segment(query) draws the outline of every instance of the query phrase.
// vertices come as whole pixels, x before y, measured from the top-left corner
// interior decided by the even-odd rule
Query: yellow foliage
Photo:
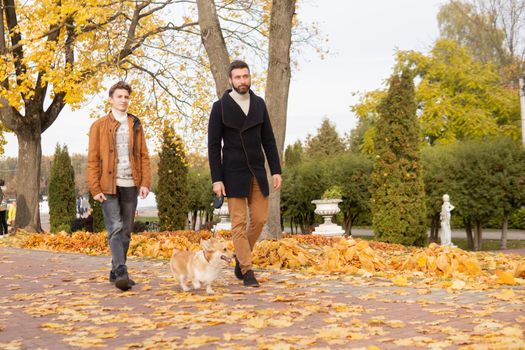
[[[305,249],[300,246],[298,242],[290,238],[286,238],[279,241],[271,240],[263,241],[257,244],[254,250],[252,259],[253,263],[261,267],[278,268],[288,268],[295,269],[312,265],[315,260],[314,256]]]
[[[503,284],[514,285],[517,283],[516,282],[512,273],[499,270],[496,270],[495,272],[498,278],[498,283]]]
[[[475,255],[458,248],[442,247],[432,242],[427,248],[405,255],[401,260],[395,259],[392,267],[397,270],[405,270],[420,271],[431,275],[447,277],[458,277],[463,275],[470,276],[476,276],[480,274],[482,270],[478,261]]]

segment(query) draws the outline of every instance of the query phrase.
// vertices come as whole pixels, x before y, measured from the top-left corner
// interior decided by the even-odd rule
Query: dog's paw
[[[193,288],[195,289],[199,289],[201,287],[201,283],[197,281],[198,282],[192,282]]]
[[[212,288],[212,287],[208,285],[206,288],[207,295],[208,294],[214,294],[215,292]]]
[[[182,286],[181,286],[183,291],[186,292],[190,291],[192,289],[188,287],[189,286],[184,285]]]

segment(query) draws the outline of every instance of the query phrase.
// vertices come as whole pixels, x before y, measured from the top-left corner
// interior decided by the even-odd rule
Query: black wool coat
[[[277,147],[265,102],[261,97],[257,96],[250,90],[250,102],[249,111],[246,116],[241,108],[230,95],[231,89],[226,91],[221,99],[213,104],[208,127],[208,155],[212,182],[222,181],[224,183],[227,197],[249,197],[252,179],[254,175],[264,196],[269,196],[269,185],[267,179],[265,167],[265,154],[272,175],[281,174],[281,167]]]

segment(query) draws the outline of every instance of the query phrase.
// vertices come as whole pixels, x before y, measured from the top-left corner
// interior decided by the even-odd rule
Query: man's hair
[[[241,60],[236,60],[232,61],[229,67],[229,77],[231,78],[232,75],[231,74],[234,69],[238,69],[247,68],[249,72],[250,71],[249,67],[247,63]]]
[[[119,81],[110,87],[109,92],[109,97],[112,97],[115,91],[115,90],[120,89],[126,90],[131,96],[132,90],[131,86],[127,83],[123,81]]]
[[[2,179],[0,179],[0,186],[4,186],[5,185],[5,181]]]

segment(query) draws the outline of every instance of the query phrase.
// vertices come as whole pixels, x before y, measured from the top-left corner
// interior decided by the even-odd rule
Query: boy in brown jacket
[[[89,143],[87,172],[89,189],[94,199],[102,203],[103,214],[110,248],[112,255],[112,269],[110,273],[110,282],[115,282],[116,287],[124,291],[129,289],[136,283],[129,278],[126,263],[126,257],[130,242],[138,196],[146,199],[151,184],[150,163],[145,138],[144,131],[139,119],[127,112],[132,91],[131,86],[121,81],[112,86],[109,91],[109,98],[112,108],[110,113],[94,122],[89,133]]]

